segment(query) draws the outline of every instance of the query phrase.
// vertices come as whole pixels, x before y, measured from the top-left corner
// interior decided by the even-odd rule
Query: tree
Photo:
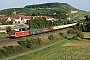
[[[75,33],[76,34],[72,37],[75,39],[80,39],[78,38],[83,39],[84,37],[84,36],[82,32],[78,30],[76,30]]]
[[[6,27],[6,31],[7,33],[11,32],[11,27],[9,26],[10,27]]]
[[[86,18],[84,24],[83,24],[85,32],[86,31],[90,31],[90,16],[88,15],[86,15],[85,18]]]
[[[17,43],[19,43],[19,44],[28,48],[32,48],[38,45],[41,45],[42,41],[40,38],[35,39],[33,38],[28,39],[26,38],[27,39],[23,39]]]
[[[90,16],[88,15],[86,15],[85,18],[86,18],[85,21],[90,21]]]
[[[11,29],[10,25],[9,27],[6,27],[6,31],[10,36],[14,31],[15,33],[15,30],[11,30]]]
[[[8,21],[7,23],[8,25],[12,25],[13,23],[13,21]]]
[[[33,44],[31,40],[27,40],[27,46],[25,47],[30,48],[34,47],[33,46]]]
[[[90,22],[89,20],[86,24],[86,27],[87,31],[90,31]]]

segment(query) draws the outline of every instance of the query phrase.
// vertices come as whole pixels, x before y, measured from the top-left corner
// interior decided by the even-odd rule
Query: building
[[[72,14],[79,12],[77,11],[71,11]]]
[[[25,24],[18,24],[14,25],[0,25],[0,32],[2,32],[6,33],[6,27],[9,27],[10,26],[12,30],[19,31],[23,28],[29,28],[29,26]]]
[[[29,16],[19,15],[15,15],[17,16],[8,17],[8,20],[7,18],[6,22],[9,21],[13,21],[14,25],[16,23],[26,23],[28,21],[26,20],[34,19],[40,17],[42,17],[47,18],[45,19],[49,21],[56,20],[54,21],[58,20],[49,16]]]

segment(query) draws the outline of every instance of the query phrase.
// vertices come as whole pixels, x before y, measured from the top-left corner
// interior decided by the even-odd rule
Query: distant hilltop
[[[65,3],[43,3],[45,4],[41,4],[29,5],[28,5],[23,8],[52,8],[65,6],[71,6],[69,4]]]
[[[40,4],[28,5],[24,6],[26,7],[20,8],[10,8],[2,10],[0,10],[0,15],[4,14],[5,15],[9,15],[13,13],[14,12],[17,14],[32,15],[35,15],[33,16],[37,15],[41,15],[39,16],[43,15],[46,16],[44,15],[48,15],[51,16],[51,14],[56,13],[64,13],[64,14],[71,10],[79,10],[66,3],[42,3],[44,4]],[[59,8],[60,12],[58,11],[57,11]],[[58,9],[56,9],[56,8],[57,8]],[[39,10],[38,11],[38,9],[39,9]],[[42,9],[42,10],[41,11],[41,9]],[[45,9],[46,9],[46,10],[45,11]],[[42,14],[42,12],[43,12],[43,13]],[[49,15],[49,14],[50,14],[50,15]]]

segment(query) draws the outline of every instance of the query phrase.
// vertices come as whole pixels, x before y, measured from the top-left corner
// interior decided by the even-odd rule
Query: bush
[[[79,40],[78,39],[78,38],[81,39],[85,38],[84,37],[83,33],[81,31],[77,30],[75,32],[75,36],[74,34],[73,39]]]
[[[39,38],[37,38],[39,46],[40,45],[42,44],[42,40]]]
[[[78,39],[77,35],[75,35],[71,38],[77,40],[78,40]]]
[[[9,47],[3,46],[2,49],[0,51],[1,54],[0,55],[4,55],[3,56],[12,54],[20,52],[25,50],[27,48],[20,45],[17,46],[7,46]]]
[[[59,36],[63,37],[64,35],[65,34],[61,32],[60,31]]]
[[[34,46],[41,45],[42,44],[42,40],[39,38],[35,39],[31,38],[29,39],[25,39],[27,40],[22,39],[22,40],[18,42],[19,44],[28,48],[33,48]]]
[[[74,29],[69,29],[67,32],[67,34],[74,34],[75,33]]]
[[[50,40],[53,40],[54,39],[54,35],[52,35],[48,36],[49,41]]]
[[[82,39],[84,38],[84,36],[82,32],[78,30],[75,31],[77,32],[75,32],[78,37]]]

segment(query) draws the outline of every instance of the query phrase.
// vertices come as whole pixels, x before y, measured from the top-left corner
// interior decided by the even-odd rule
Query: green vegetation
[[[42,39],[39,38],[35,39],[32,38],[28,39],[21,39],[21,41],[19,41],[19,44],[28,48],[33,48],[34,47],[42,44]]]
[[[14,47],[14,46],[4,47],[0,50],[1,56],[0,56],[1,58],[7,57],[7,56],[15,55],[15,54],[18,54],[22,52],[26,52],[26,51],[32,50],[32,49],[35,49],[39,47],[41,47],[51,43],[53,43],[61,39],[60,38],[66,38],[68,35],[61,32],[58,34],[60,37],[57,38],[57,36],[52,35],[48,36],[48,39],[51,39],[49,41],[46,42],[43,42],[43,40],[39,38],[35,39],[34,38],[31,38],[30,39],[29,38],[27,39],[27,38],[22,38],[21,41],[19,43],[21,47],[19,47],[21,49],[17,51],[18,48],[15,48],[19,46],[16,46]],[[62,46],[63,42],[62,43],[58,45],[60,47],[56,48],[57,49],[59,48],[59,51],[61,50],[61,52],[60,53],[59,52],[54,52],[55,53],[55,57],[54,58],[57,58],[56,56],[58,56],[59,59],[64,59],[61,57],[60,56],[63,56],[64,54],[62,54],[67,52],[65,52],[67,50],[72,52],[67,53],[67,56],[68,56],[68,54],[69,54],[70,58],[71,59],[71,57],[74,57],[69,54],[69,53],[73,53],[74,51],[71,51],[71,50],[73,50],[73,47],[69,47],[67,48]],[[84,38],[82,37],[83,36],[81,32],[78,32],[78,30],[75,31],[75,35],[76,37],[75,38],[77,42],[79,40],[79,41],[83,41],[83,40],[80,40],[78,39],[78,37],[81,38],[81,39]],[[34,55],[32,56],[32,54],[34,54],[33,52],[30,56],[32,57],[29,57],[29,59],[34,59],[34,57],[36,57],[35,59],[40,59],[36,57],[36,55]],[[35,54],[41,54],[43,56],[44,55],[43,52],[40,52],[40,53],[37,52]],[[79,50],[80,48],[79,49],[77,47],[74,47],[76,52],[77,51],[77,49]],[[72,42],[75,41],[75,40],[72,40],[72,37],[69,42]],[[45,53],[46,55],[48,53],[51,52],[49,51],[49,52],[47,51],[47,49],[45,51],[47,51],[47,53]],[[63,49],[65,49],[65,51],[63,51],[63,53],[62,52]],[[47,55],[45,59],[49,59],[47,58]],[[86,48],[86,49],[89,49],[89,48]],[[69,48],[70,50],[68,50]],[[11,54],[9,54],[10,52]],[[25,58],[27,60],[27,58]],[[52,59],[51,57],[50,59]],[[65,59],[67,59],[66,57]],[[74,33],[73,36],[74,36]],[[53,48],[54,49],[55,47]],[[40,55],[39,56],[37,55],[39,57]],[[20,57],[23,58],[23,57]],[[52,56],[52,54],[51,55]],[[58,54],[60,54],[58,55]],[[77,39],[76,39],[77,38]],[[66,43],[66,42],[65,42]],[[29,48],[29,49],[28,49]],[[83,48],[84,49],[84,48]],[[80,50],[81,51],[81,50]],[[19,52],[19,53],[18,53]],[[43,54],[43,55],[42,54]],[[60,55],[61,54],[61,55]],[[60,55],[60,56],[59,55]],[[45,56],[44,56],[45,57]],[[80,56],[81,57],[81,56]],[[33,57],[33,58],[32,58]],[[77,57],[78,58],[78,57]]]
[[[39,17],[38,18],[32,19],[27,21],[28,26],[29,24],[29,29],[34,29],[38,28],[36,29],[46,28],[46,27],[50,28],[54,26],[62,25],[62,21],[65,25],[66,24],[70,23],[70,21],[67,22],[67,20],[61,21],[63,20],[53,21],[48,21],[43,17],[44,18]]]
[[[21,41],[17,43],[21,44],[17,46],[7,46],[9,47],[4,46],[0,51],[0,59],[11,56],[19,54],[25,52],[39,48],[47,45],[58,41],[61,39],[64,39],[60,37],[59,37],[52,40],[47,41],[49,40],[45,41],[47,42],[42,42],[42,39],[38,38],[34,39],[36,38],[28,38],[28,39],[24,37],[20,39],[22,40]]]
[[[6,21],[6,18],[2,19],[0,19],[0,23],[3,25],[12,25],[13,23],[13,21]]]
[[[90,41],[83,41],[69,40],[71,41],[66,41],[53,46],[42,50],[40,51],[38,51],[34,53],[19,57],[15,59],[12,60],[89,60],[90,59],[89,55],[90,56],[89,52],[90,53],[89,49],[90,51],[90,45],[88,46],[82,46],[84,45],[80,46],[71,46],[73,45],[69,46],[63,46],[66,45],[68,43],[75,43],[73,42],[78,43],[87,43],[85,44],[90,43]]]
[[[90,15],[86,15],[85,18],[86,18],[85,21],[83,25],[85,27],[85,31],[90,31]]]
[[[26,38],[22,38],[19,42],[20,45],[18,46],[10,46],[6,47],[4,46],[0,51],[0,58],[2,58],[13,55],[18,54],[22,52],[23,52],[27,51],[31,49],[31,50],[36,48],[39,47],[52,43],[56,42],[56,41],[60,40],[60,38],[67,38],[68,35],[72,34],[72,37],[70,41],[67,41],[53,46],[45,49],[38,52],[37,52],[24,56],[21,57],[14,60],[29,60],[27,59],[36,60],[53,60],[57,59],[66,60],[83,60],[87,59],[89,60],[89,57],[88,57],[90,54],[88,54],[90,49],[88,46],[82,47],[84,46],[71,46],[73,45],[69,46],[63,46],[63,44],[74,41],[75,40],[77,40],[77,41],[74,42],[78,42],[78,39],[79,40],[83,41],[83,39],[84,35],[83,35],[82,31],[90,31],[90,16],[88,16],[88,14],[84,11],[79,11],[81,10],[76,9],[69,5],[65,3],[45,3],[47,4],[31,5],[26,6],[23,8],[15,8],[3,10],[0,11],[0,14],[5,14],[7,16],[14,16],[13,11],[15,10],[17,14],[21,14],[35,16],[50,16],[58,19],[58,21],[46,21],[46,19],[44,18],[40,18],[40,17],[36,19],[36,17],[34,20],[32,19],[28,21],[27,22],[28,26],[29,24],[29,29],[33,29],[37,28],[39,29],[47,27],[50,28],[53,26],[61,25],[64,24],[71,23],[75,20],[79,20],[79,19],[84,21],[86,23],[81,24],[81,21],[78,22],[77,26],[73,27],[74,28],[69,30],[68,29],[67,34],[65,34],[61,32],[59,34],[59,38],[56,37],[57,36],[51,35],[48,36],[49,42],[43,42],[43,40],[39,38],[36,39],[32,38],[28,39]],[[8,35],[9,33],[10,35],[13,31],[12,32],[11,27],[6,27]],[[5,22],[1,20],[2,24],[12,24],[12,21],[10,22],[5,23]],[[71,11],[78,11],[78,13],[72,14],[71,15]],[[69,18],[69,17],[73,19],[69,21],[67,18]],[[86,16],[83,15],[87,14]]]
[[[79,31],[88,32],[90,31],[90,15],[85,15],[84,17],[86,18],[82,21],[79,21],[77,25],[77,26],[74,27],[75,31],[77,28]]]
[[[25,47],[20,45],[16,46],[7,46],[9,47],[3,46],[2,49],[0,51],[0,59],[5,57],[14,55],[15,54],[19,54],[19,53],[29,50]]]
[[[41,44],[42,44],[42,40],[40,38],[34,39],[32,37],[31,39],[27,39],[25,40],[25,39],[21,39],[21,41],[19,42],[20,45],[17,46],[8,46],[7,48],[6,46],[3,46],[3,48],[0,50],[0,58],[4,58],[5,57],[11,56],[15,54],[18,54],[22,52],[25,52],[38,46],[38,45],[41,45],[42,46]],[[30,49],[28,49],[29,47]],[[44,45],[44,44],[43,44]],[[21,46],[22,45],[22,46]]]
[[[49,16],[62,20],[60,19],[65,20],[68,18],[71,18],[71,20],[82,20],[86,18],[83,16],[88,15],[89,15],[87,12],[79,10],[73,7],[66,3],[46,3],[44,4],[30,5],[28,5],[23,8],[14,8],[1,10],[0,12],[1,16],[3,14],[7,16],[14,16],[13,12],[17,11],[16,12],[16,14],[21,14],[31,16]],[[71,15],[71,11],[78,11],[78,13],[72,14]]]
[[[75,32],[75,30],[73,29],[69,29],[67,32],[67,34],[74,34]]]
[[[76,30],[74,35],[73,38],[74,39],[78,40],[81,39],[81,41],[84,37],[83,33],[81,31],[77,30]]]
[[[51,35],[49,35],[48,38],[50,40],[54,40],[54,38],[55,38],[53,34]]]
[[[64,6],[64,5],[67,6],[65,5],[70,6],[69,4],[65,3],[44,3],[46,4],[42,4],[30,5],[25,6],[24,8],[52,8],[59,7],[57,8]]]
[[[6,27],[6,30],[7,34],[11,35],[14,31],[15,33],[15,30],[11,30],[11,29],[10,25],[9,27]]]
[[[60,31],[59,36],[63,37],[64,35],[65,34],[61,32]]]

